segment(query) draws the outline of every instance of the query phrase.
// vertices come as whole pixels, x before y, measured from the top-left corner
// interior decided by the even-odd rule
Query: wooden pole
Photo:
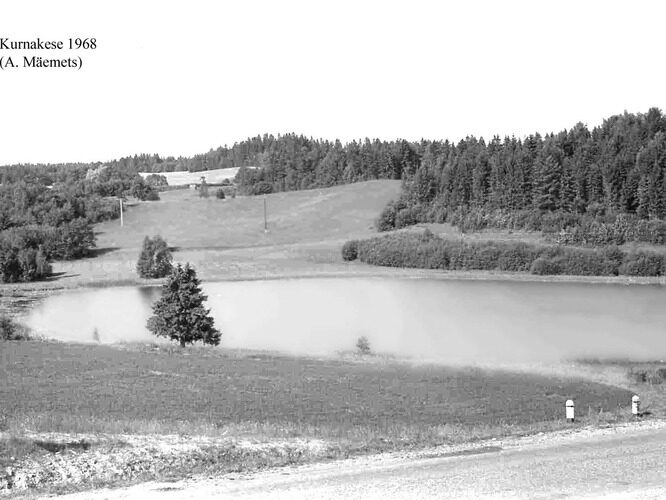
[[[124,224],[123,213],[123,205],[122,198],[119,198],[120,210],[120,224],[122,228]]]
[[[267,221],[267,202],[266,195],[264,195],[264,231],[267,232],[268,232]]]

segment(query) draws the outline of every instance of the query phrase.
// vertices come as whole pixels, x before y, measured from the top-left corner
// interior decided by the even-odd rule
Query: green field
[[[261,442],[289,438],[324,440],[328,452],[317,458],[445,444],[568,427],[563,417],[564,402],[571,397],[576,401],[580,419],[583,424],[627,419],[631,391],[579,378],[523,374],[475,368],[453,368],[434,365],[411,365],[382,360],[309,359],[258,353],[237,352],[208,348],[177,348],[135,345],[114,347],[41,342],[7,342],[3,344],[0,376],[5,382],[0,388],[0,419],[5,439],[0,440],[0,466],[9,465],[9,454],[20,459],[52,454],[57,447],[45,452],[43,438],[39,446],[22,436],[66,433],[76,445],[79,435],[176,434],[217,437],[248,438]],[[169,473],[184,474],[201,466],[195,459],[192,468]],[[78,448],[70,454],[86,453]]]
[[[134,267],[144,237],[159,234],[175,249],[174,260],[194,264],[200,277],[205,280],[254,278],[259,277],[322,274],[346,272],[350,266],[341,260],[340,249],[346,239],[366,237],[375,234],[374,221],[387,203],[400,195],[400,181],[370,181],[323,189],[271,194],[266,196],[268,232],[264,232],[264,197],[240,197],[218,200],[212,195],[206,199],[200,198],[195,190],[180,190],[161,193],[161,201],[136,203],[126,209],[123,228],[118,220],[98,224],[95,228],[97,239],[97,257],[54,264],[57,279],[50,283],[33,284],[34,286],[55,287],[139,282]]]
[[[43,342],[4,343],[0,376],[6,383],[0,389],[0,400],[11,403],[8,417],[16,426],[28,421],[35,430],[75,432],[106,431],[133,431],[135,422],[159,422],[167,432],[181,429],[181,421],[213,428],[236,424],[257,423],[312,436],[344,438],[359,432],[390,437],[394,429],[424,432],[442,425],[459,425],[470,428],[480,425],[519,425],[560,419],[566,399],[575,398],[583,413],[615,410],[628,404],[631,395],[628,391],[595,383],[536,375],[532,377],[501,371],[486,371],[476,368],[453,368],[434,365],[414,366],[391,362],[363,363],[334,359],[310,359],[267,354],[237,353],[211,348],[174,349],[142,346],[114,347]]]

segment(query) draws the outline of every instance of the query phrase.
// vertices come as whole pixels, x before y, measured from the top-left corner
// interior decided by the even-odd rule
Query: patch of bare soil
[[[0,495],[29,491],[74,489],[168,478],[174,476],[180,478],[197,473],[225,473],[257,470],[262,468],[302,463],[324,458],[334,451],[327,443],[317,440],[289,439],[266,442],[193,436],[125,435],[103,436],[35,433],[23,435],[20,439],[30,441],[39,451],[0,470]],[[0,439],[12,439],[7,433],[0,433]]]

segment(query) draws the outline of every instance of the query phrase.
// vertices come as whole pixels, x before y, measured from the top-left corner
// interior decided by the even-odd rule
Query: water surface
[[[276,350],[305,354],[326,354],[353,349],[358,337],[365,334],[374,350],[420,358],[465,362],[474,361],[547,361],[576,357],[630,357],[640,359],[666,359],[666,286],[637,285],[374,278],[331,278],[205,283],[203,287],[217,325],[223,332],[222,345],[226,347]],[[37,332],[63,340],[93,341],[95,328],[101,342],[135,341],[148,342],[155,340],[145,328],[153,301],[159,297],[160,288],[123,287],[71,292],[50,297],[30,312],[26,322]]]

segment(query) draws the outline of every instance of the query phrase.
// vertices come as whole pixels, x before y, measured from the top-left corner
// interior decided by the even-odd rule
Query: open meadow
[[[365,182],[323,189],[269,194],[266,198],[268,232],[264,230],[264,196],[216,199],[213,192],[208,199],[200,198],[197,191],[187,189],[162,192],[160,201],[136,203],[126,209],[123,228],[117,219],[96,225],[97,247],[95,258],[55,263],[53,267],[58,278],[48,283],[33,283],[30,287],[68,287],[94,284],[139,283],[135,270],[136,260],[145,236],[161,235],[174,250],[174,261],[193,263],[202,279],[233,279],[346,272],[350,266],[341,260],[340,249],[346,239],[366,237],[375,233],[374,221],[385,204],[399,196],[401,182],[381,180]]]
[[[631,390],[563,372],[537,375],[490,369],[416,365],[377,357],[297,358],[277,354],[207,348],[180,348],[151,345],[102,346],[43,342],[6,342],[2,347],[0,398],[4,403],[0,412],[0,469],[14,471],[3,478],[5,490],[76,488],[205,473],[254,470],[263,467],[344,457],[358,454],[475,442],[500,437],[630,420]],[[578,408],[578,421],[570,425],[564,418],[564,401],[574,397]]]

